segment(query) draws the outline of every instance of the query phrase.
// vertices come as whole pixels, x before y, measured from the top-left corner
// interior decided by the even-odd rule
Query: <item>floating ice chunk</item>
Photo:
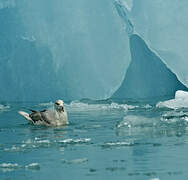
[[[124,141],[122,142],[107,142],[101,145],[102,148],[113,148],[113,147],[117,148],[122,147],[133,146],[134,145],[134,141],[129,141],[131,142],[127,141],[129,142]]]
[[[176,91],[175,95],[175,99],[187,99],[188,101],[188,92],[186,91],[185,91],[180,90]]]
[[[23,167],[16,163],[3,163],[1,164],[0,165],[0,171],[7,172],[16,170],[20,168],[21,168]]]
[[[0,171],[6,172],[9,171],[13,171],[18,169],[22,169],[35,170],[40,170],[40,166],[39,163],[33,163],[23,166],[25,165],[20,165],[16,163],[3,163],[1,164],[0,165]]]
[[[39,163],[32,163],[25,166],[26,169],[35,170],[40,170],[40,166]]]
[[[50,144],[50,140],[40,140],[36,141],[36,143],[43,144]]]
[[[148,104],[147,104],[143,107],[147,109],[153,108],[152,107],[152,106]]]
[[[0,168],[15,168],[13,169],[20,167],[17,163],[2,163],[1,165],[0,163]]]
[[[106,143],[106,145],[111,146],[129,146],[133,144],[129,142],[109,142],[111,143]]]
[[[21,36],[22,39],[28,41],[32,42],[36,41],[36,38],[34,36],[28,37],[24,36]]]
[[[11,106],[5,105],[0,104],[0,111],[7,111],[10,107]]]
[[[167,100],[169,101],[160,102],[156,104],[156,107],[161,108],[179,109],[180,108],[188,108],[188,92],[182,91],[177,91],[175,95],[175,99]]]
[[[126,104],[119,104],[112,102],[114,103],[108,104],[91,104],[83,103],[78,101],[74,101],[72,102],[68,105],[67,106],[68,110],[71,111],[99,111],[103,110],[101,111],[116,110],[122,110],[126,111],[128,110],[137,108],[139,106],[135,106]]]
[[[14,145],[10,148],[5,148],[4,151],[11,152],[17,152],[21,151],[21,148],[15,145]]]
[[[156,118],[152,118],[141,116],[131,115],[127,115],[129,116],[126,116],[122,119],[124,120],[120,122],[117,126],[117,128],[128,127],[128,128],[135,127],[149,127],[157,125],[158,121]]]

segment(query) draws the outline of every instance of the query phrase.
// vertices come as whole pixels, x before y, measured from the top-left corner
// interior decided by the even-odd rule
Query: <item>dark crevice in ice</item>
[[[117,99],[140,100],[145,100],[143,99],[152,100],[156,100],[169,99],[174,97],[177,90],[183,90],[188,91],[188,88],[179,81],[177,77],[155,53],[149,48],[145,42],[139,35],[134,34],[130,36],[130,42],[131,62],[128,68],[124,79],[121,85],[117,91],[112,95],[112,99]]]

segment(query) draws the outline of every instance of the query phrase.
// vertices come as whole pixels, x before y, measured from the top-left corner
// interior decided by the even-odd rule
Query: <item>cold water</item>
[[[63,127],[53,127],[35,126],[28,124],[26,120],[17,113],[18,110],[25,110],[29,109],[41,110],[47,108],[53,108],[53,102],[41,103],[1,103],[0,108],[0,180],[7,180],[51,179],[80,180],[102,180],[127,179],[132,180],[136,179],[141,180],[159,180],[168,179],[175,180],[188,178],[188,109],[181,104],[186,104],[173,100],[156,104],[120,102],[118,103],[110,101],[96,101],[85,100],[81,101],[75,101],[66,103],[66,107],[69,117],[70,125]]]

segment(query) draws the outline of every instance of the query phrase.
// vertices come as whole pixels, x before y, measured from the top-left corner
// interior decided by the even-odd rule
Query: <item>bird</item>
[[[67,125],[68,123],[69,125],[67,112],[65,109],[63,100],[57,100],[54,104],[54,109],[52,110],[45,110],[47,109],[40,111],[35,111],[37,110],[28,109],[32,112],[30,114],[26,112],[22,111],[18,111],[19,114],[21,115],[31,123],[35,125],[55,126]]]

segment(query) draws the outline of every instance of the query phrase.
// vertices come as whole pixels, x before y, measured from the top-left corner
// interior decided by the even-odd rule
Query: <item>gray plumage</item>
[[[64,102],[61,100],[57,100],[54,105],[54,110],[46,110],[40,111],[30,110],[33,112],[29,114],[23,111],[19,111],[18,113],[22,115],[24,117],[30,122],[35,125],[39,125],[54,126],[59,126],[68,124],[68,116],[66,111],[64,107]]]

